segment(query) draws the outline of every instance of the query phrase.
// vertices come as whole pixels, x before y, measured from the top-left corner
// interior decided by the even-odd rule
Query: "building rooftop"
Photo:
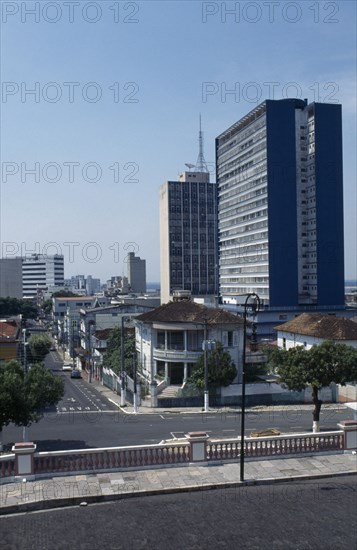
[[[95,331],[93,335],[96,339],[101,340],[107,340],[110,336],[113,330],[112,328],[108,328],[104,329],[99,329]]]
[[[206,319],[208,325],[231,324],[243,324],[243,318],[228,312],[220,308],[212,308],[190,301],[177,301],[164,304],[157,308],[146,313],[139,315],[136,320],[148,323],[155,322],[161,322],[165,323],[172,322],[193,323],[204,324]]]
[[[357,323],[347,318],[321,314],[317,313],[303,313],[292,320],[273,328],[278,331],[293,333],[325,339],[336,340],[357,340]]]
[[[12,321],[0,320],[0,339],[5,340],[12,340],[16,339],[17,335],[18,335],[19,327],[16,321]]]

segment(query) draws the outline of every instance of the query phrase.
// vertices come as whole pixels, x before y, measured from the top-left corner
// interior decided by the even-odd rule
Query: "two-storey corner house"
[[[243,341],[243,319],[220,308],[207,307],[192,301],[182,301],[165,303],[157,308],[141,315],[135,319],[136,333],[136,349],[138,356],[138,362],[144,375],[149,381],[153,381],[157,376],[164,378],[167,384],[175,385],[181,385],[188,379],[197,361],[203,352],[202,344],[204,339],[220,341],[230,354],[237,369],[237,379],[239,379],[242,367]]]
[[[342,343],[348,345],[357,349],[357,323],[347,318],[339,317],[332,315],[324,315],[317,313],[303,313],[292,320],[275,327],[278,335],[278,348],[288,349],[299,346],[303,346],[308,349],[315,345],[319,345],[326,340],[330,340],[336,343]]]

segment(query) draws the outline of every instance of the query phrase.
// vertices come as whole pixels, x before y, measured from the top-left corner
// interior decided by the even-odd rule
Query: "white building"
[[[63,255],[55,255],[51,256],[39,254],[33,254],[30,256],[22,258],[22,274],[23,298],[32,298],[36,297],[38,291],[52,287],[60,289],[64,287],[64,259]]]
[[[142,314],[135,319],[136,333],[136,348],[138,356],[138,361],[145,377],[151,382],[157,375],[164,377],[167,384],[181,384],[188,379],[196,362],[203,353],[202,346],[206,331],[206,339],[219,341],[230,354],[237,369],[237,380],[241,374],[243,346],[243,319],[220,308],[207,307],[191,301],[180,301],[166,303],[147,313]]]
[[[303,313],[294,319],[283,324],[275,327],[278,334],[278,348],[288,349],[299,346],[303,346],[308,349],[315,345],[319,345],[326,340],[330,340],[336,343],[342,343],[357,349],[357,323],[349,319],[332,315],[324,315],[316,313]]]
[[[344,250],[343,217],[342,138],[342,124],[341,105],[329,103],[310,103],[299,99],[265,100],[216,138],[216,151],[218,202],[219,267],[220,295],[224,304],[236,304],[241,294],[258,293],[263,305],[272,309],[312,305],[334,309],[344,307]]]

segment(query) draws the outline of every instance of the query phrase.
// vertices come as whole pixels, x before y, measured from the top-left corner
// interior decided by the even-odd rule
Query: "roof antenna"
[[[207,173],[209,172],[207,166],[204,156],[203,149],[203,133],[201,127],[201,112],[199,115],[199,152],[195,169],[196,172],[202,172]]]

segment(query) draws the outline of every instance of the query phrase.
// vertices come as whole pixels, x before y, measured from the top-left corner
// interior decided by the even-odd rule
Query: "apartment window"
[[[283,338],[283,349],[286,349],[286,338]]]

